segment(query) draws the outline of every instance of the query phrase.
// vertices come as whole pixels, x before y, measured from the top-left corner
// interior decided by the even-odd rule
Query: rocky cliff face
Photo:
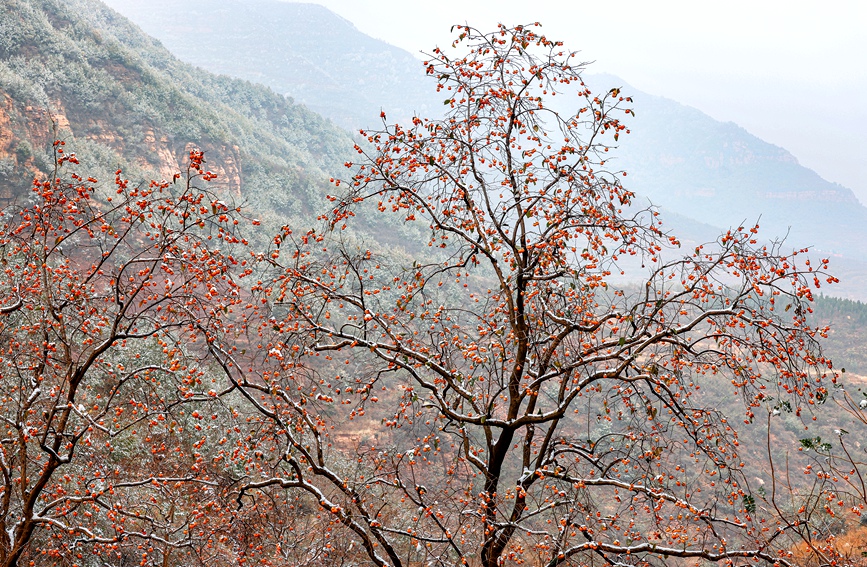
[[[0,200],[5,201],[11,200],[19,188],[15,186],[20,184],[20,180],[37,173],[33,156],[31,139],[37,137],[29,134],[22,136],[21,127],[20,113],[11,97],[4,93],[0,99],[0,177],[3,181],[0,185]],[[38,119],[31,122],[35,124],[39,123]],[[32,112],[32,107],[26,107]],[[45,139],[44,135],[38,137]]]
[[[190,150],[199,147],[194,143],[178,144],[165,133],[153,128],[146,129],[141,138],[130,139],[104,118],[95,118],[84,123],[70,122],[60,99],[46,107],[18,104],[8,93],[0,93],[2,100],[0,104],[0,173],[5,182],[0,184],[0,200],[8,202],[25,191],[30,179],[42,177],[50,168],[47,152],[55,138],[64,140],[76,152],[112,154],[115,161],[123,161],[123,156],[128,156],[128,166],[141,175],[158,180],[170,180],[174,174],[183,170]],[[241,196],[241,149],[236,145],[222,144],[218,146],[211,145],[205,148],[214,172],[219,175],[214,185],[235,196]]]

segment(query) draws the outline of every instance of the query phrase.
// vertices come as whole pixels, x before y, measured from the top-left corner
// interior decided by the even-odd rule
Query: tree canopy
[[[725,380],[743,400],[746,422],[754,418],[754,409],[783,401],[797,413],[824,397],[834,376],[816,341],[824,332],[806,321],[815,288],[834,279],[824,274],[827,260],[815,266],[775,244],[760,244],[756,227],[734,227],[716,241],[682,255],[676,238],[663,232],[653,209],[639,209],[608,154],[624,133],[631,100],[617,88],[595,94],[583,83],[576,57],[531,24],[484,33],[461,25],[453,49],[435,49],[426,64],[449,111],[443,120],[416,119],[408,126],[384,123],[380,131],[364,132],[351,179],[339,182],[325,234],[282,232],[274,277],[262,288],[274,311],[258,328],[267,357],[230,374],[236,385],[248,391],[270,433],[268,450],[282,457],[251,489],[303,491],[332,515],[335,526],[375,565],[505,565],[665,564],[679,557],[734,563],[744,558],[784,565],[798,525],[798,512],[783,522],[776,511],[759,507],[745,476],[736,431],[701,390],[703,382]],[[340,233],[366,205],[421,226],[430,236],[425,258],[372,248]],[[559,114],[549,105],[554,95],[578,102],[573,114]]]

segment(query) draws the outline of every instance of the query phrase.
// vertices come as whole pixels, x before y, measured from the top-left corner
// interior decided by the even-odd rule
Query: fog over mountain
[[[591,84],[598,88],[619,86],[635,98],[635,118],[630,123],[631,133],[623,138],[613,160],[631,175],[630,185],[641,195],[658,205],[699,221],[723,227],[759,222],[765,237],[787,237],[793,244],[814,246],[820,252],[855,259],[867,257],[867,241],[852,236],[862,233],[867,222],[867,211],[850,189],[824,179],[812,170],[802,166],[788,150],[761,140],[733,122],[720,122],[694,108],[631,88],[623,79],[607,75],[591,76]]]
[[[855,261],[867,257],[867,212],[849,188],[830,182],[804,166],[786,149],[765,142],[732,122],[720,122],[694,108],[629,87],[627,77],[587,75],[594,88],[603,91],[618,85],[635,100],[636,118],[629,123],[631,134],[624,136],[611,164],[630,173],[629,185],[641,198],[677,215],[672,220],[688,218],[720,229],[760,221],[764,238],[785,238],[791,246],[813,246],[817,252]],[[438,99],[416,56],[360,33],[352,24],[321,6],[272,0],[212,0],[187,8],[184,19],[175,17],[175,6],[168,0],[108,0],[109,4],[127,15],[184,60],[210,70],[264,83],[349,128],[378,123],[380,107],[386,110],[390,121],[406,119],[414,111],[421,115],[439,110]]]
[[[867,50],[867,35],[863,30],[867,17],[867,3],[862,0],[831,0],[820,3],[797,0],[731,0],[721,3],[686,0],[620,0],[612,5],[586,0],[531,2],[515,0],[440,0],[432,10],[427,4],[388,0],[318,0],[326,7],[353,22],[361,31],[415,53],[450,42],[449,26],[467,22],[481,29],[492,29],[499,22],[513,24],[540,21],[547,36],[564,41],[568,48],[580,51],[581,59],[594,62],[595,71],[618,75],[640,90],[673,99],[699,109],[720,121],[734,121],[760,138],[783,147],[824,178],[851,188],[863,203],[867,201],[867,105],[863,105],[867,84],[867,69],[862,60]]]
[[[265,0],[214,0],[190,6],[181,18],[171,0],[109,0],[177,56],[206,70],[264,84],[304,105],[291,104],[250,83],[198,73],[169,60],[167,53],[106,12],[98,16],[127,42],[121,55],[99,55],[101,47],[88,47],[95,55],[89,61],[44,53],[46,58],[8,58],[4,72],[15,103],[10,109],[10,145],[4,152],[4,175],[22,175],[36,157],[28,157],[47,135],[28,116],[50,100],[54,111],[73,132],[83,150],[116,152],[128,162],[165,172],[175,167],[187,144],[199,135],[226,172],[226,182],[273,209],[300,211],[293,195],[297,184],[321,186],[321,179],[340,172],[336,131],[302,108],[307,106],[349,130],[381,124],[380,110],[385,110],[389,121],[405,121],[414,114],[434,115],[443,109],[441,98],[416,56],[360,32],[349,22],[320,6]],[[651,203],[663,209],[668,227],[688,242],[706,241],[725,228],[759,222],[765,239],[787,238],[787,246],[812,246],[818,255],[835,256],[836,271],[847,276],[834,293],[865,298],[861,284],[867,271],[867,211],[848,188],[829,182],[801,164],[785,149],[762,141],[734,123],[718,121],[695,109],[630,87],[627,77],[595,74],[591,65],[586,78],[597,91],[618,86],[635,99],[635,118],[629,118],[630,131],[612,153],[611,166],[628,172],[627,186],[638,194],[640,203]],[[114,56],[145,70],[143,83],[111,62]],[[74,85],[76,76],[86,77],[91,90]],[[146,143],[148,152],[134,156],[135,143]],[[163,102],[185,97],[171,112]],[[302,169],[273,165],[283,161],[300,163]],[[564,112],[570,111],[567,97],[556,97]],[[312,157],[325,147],[326,162]],[[253,143],[276,134],[274,143]],[[298,173],[309,168],[318,172],[311,176]]]

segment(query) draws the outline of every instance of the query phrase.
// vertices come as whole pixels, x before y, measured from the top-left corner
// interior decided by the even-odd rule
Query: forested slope
[[[340,169],[352,146],[351,138],[323,118],[260,85],[203,71],[177,60],[155,40],[98,1],[4,0],[0,8],[0,97],[0,175],[4,175],[3,196],[7,200],[26,190],[33,175],[50,167],[48,149],[55,137],[65,139],[70,149],[78,154],[83,169],[113,176],[114,169],[121,166],[132,179],[167,178],[182,169],[190,148],[201,147],[224,190],[277,217],[309,218],[313,210],[320,210],[330,175]]]

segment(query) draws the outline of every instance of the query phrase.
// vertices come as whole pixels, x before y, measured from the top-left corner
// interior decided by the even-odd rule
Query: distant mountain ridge
[[[590,84],[607,87],[622,86],[635,100],[635,118],[629,121],[631,133],[623,138],[612,162],[629,172],[631,188],[658,205],[693,219],[725,228],[759,220],[764,238],[788,237],[788,241],[799,246],[813,245],[821,253],[841,255],[851,259],[867,259],[867,210],[850,189],[823,179],[815,172],[800,165],[795,157],[785,149],[763,141],[732,122],[719,122],[696,109],[633,89],[621,79],[608,75],[590,76]]]
[[[415,114],[430,115],[439,99],[433,95],[432,82],[424,80],[424,70],[420,60],[403,50],[359,32],[352,23],[317,4],[280,2],[272,0],[208,0],[184,5],[182,17],[178,17],[178,3],[173,0],[109,0],[108,5],[123,13],[183,60],[211,71],[261,83],[327,117],[349,130],[377,125],[381,109],[385,109],[391,119],[407,120]]]

